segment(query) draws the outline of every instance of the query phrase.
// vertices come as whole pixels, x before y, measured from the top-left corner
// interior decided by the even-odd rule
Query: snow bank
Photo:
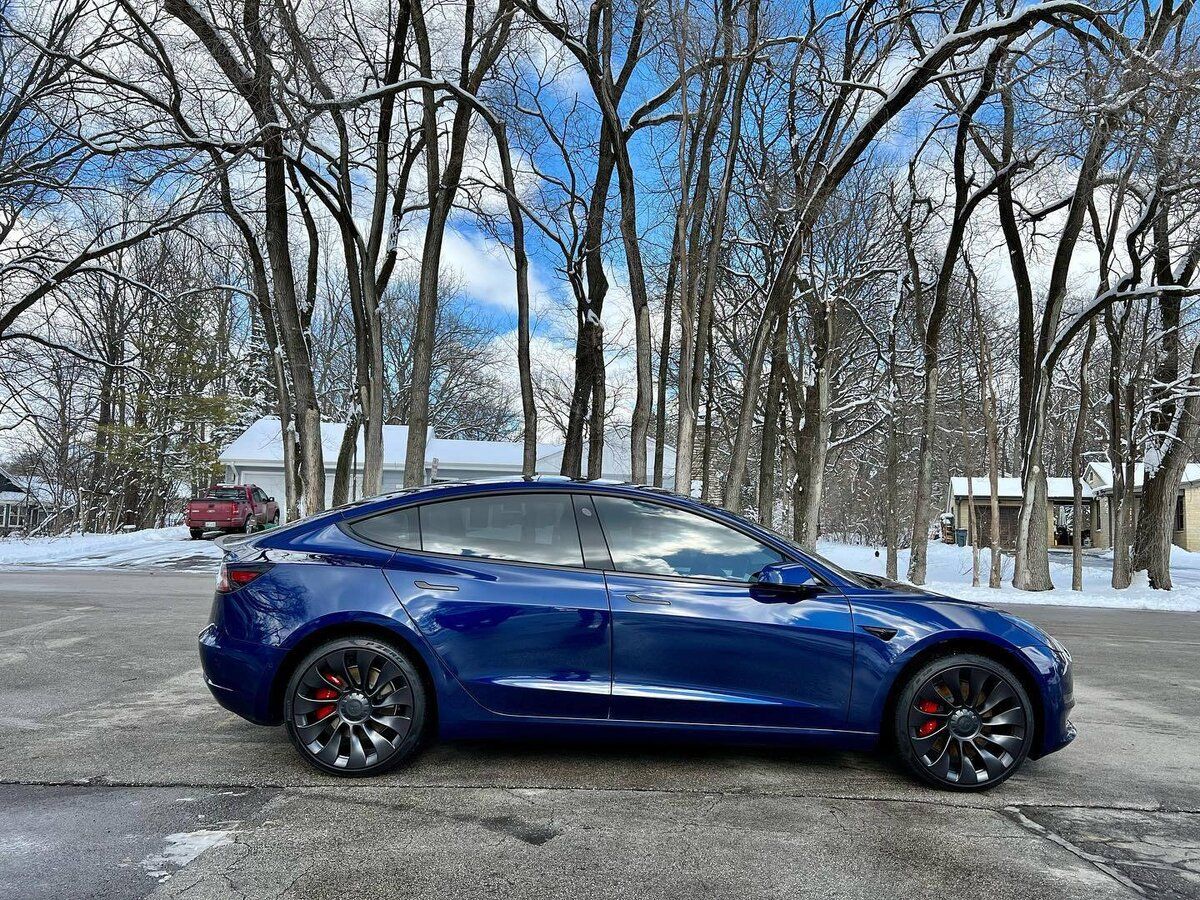
[[[1183,611],[1200,611],[1200,554],[1172,547],[1172,591],[1151,590],[1144,572],[1135,575],[1132,586],[1124,591],[1111,588],[1111,551],[1104,554],[1085,554],[1083,570],[1083,591],[1071,591],[1071,553],[1051,552],[1050,569],[1055,590],[1043,592],[1019,591],[1012,587],[1013,557],[1002,554],[1002,587],[997,590],[987,588],[990,551],[980,550],[981,588],[971,587],[972,554],[970,548],[931,542],[929,546],[926,589],[947,595],[981,602],[1062,605]],[[884,575],[886,562],[886,549],[824,541],[818,545],[818,552],[844,568],[865,573]],[[899,553],[898,573],[903,581],[908,566],[909,550]]]
[[[210,540],[192,541],[186,527],[178,526],[116,534],[78,533],[49,537],[18,538],[14,537],[0,539],[0,566],[41,566],[103,568],[149,567],[164,567],[190,571],[214,571],[223,553]]]

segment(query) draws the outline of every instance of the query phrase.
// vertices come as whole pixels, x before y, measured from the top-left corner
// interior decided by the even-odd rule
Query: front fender
[[[1039,719],[1032,756],[1037,757],[1063,744],[1066,711],[1070,708],[1070,699],[1064,688],[1064,675],[1050,647],[1001,612],[988,607],[925,594],[903,595],[880,591],[849,595],[856,627],[856,656],[850,708],[850,727],[885,734],[891,723],[883,721],[889,701],[908,669],[942,645],[988,651],[1011,664],[1024,677]],[[864,630],[867,626],[896,631],[889,641]]]

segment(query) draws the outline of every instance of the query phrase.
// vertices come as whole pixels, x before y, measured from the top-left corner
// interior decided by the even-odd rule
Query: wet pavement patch
[[[1044,829],[1043,836],[1062,845],[1133,889],[1160,900],[1192,900],[1200,896],[1200,813],[1185,811],[1146,811],[1064,807],[1028,807],[1011,807],[1009,812],[1031,830]]]
[[[264,805],[277,793],[273,790],[233,791],[208,788],[129,788],[95,785],[1,785],[0,790],[0,900],[36,900],[40,898],[103,898],[145,896],[209,849],[233,841],[241,830],[255,826]]]

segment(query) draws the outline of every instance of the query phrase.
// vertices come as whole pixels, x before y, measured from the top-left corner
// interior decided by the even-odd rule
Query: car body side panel
[[[472,697],[489,710],[500,714],[597,719],[608,717],[611,682],[611,616],[602,573],[586,569],[512,564],[467,557],[438,557],[397,552],[385,571],[393,590],[434,652]]]

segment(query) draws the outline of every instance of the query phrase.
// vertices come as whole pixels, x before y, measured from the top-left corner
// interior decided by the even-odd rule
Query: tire
[[[269,523],[276,528],[279,524],[280,518],[278,510],[277,510],[272,517]]]
[[[256,529],[254,516],[252,515],[247,517],[243,528],[243,532],[248,535],[250,535],[254,533]]]
[[[996,787],[1012,775],[1028,757],[1035,728],[1033,706],[1022,683],[1010,668],[990,658],[970,653],[957,653],[932,660],[911,675],[897,698],[892,724],[894,743],[899,758],[920,779],[939,788],[958,791],[981,791]]]
[[[427,725],[428,698],[418,669],[404,652],[387,643],[370,638],[339,638],[320,645],[304,657],[292,672],[285,694],[284,719],[289,737],[301,756],[312,766],[325,773],[347,777],[363,777],[382,774],[406,762],[421,745]]]
[[[194,529],[189,529],[190,535],[191,540],[199,540],[203,539],[204,535],[203,529],[196,529],[192,528]]]

